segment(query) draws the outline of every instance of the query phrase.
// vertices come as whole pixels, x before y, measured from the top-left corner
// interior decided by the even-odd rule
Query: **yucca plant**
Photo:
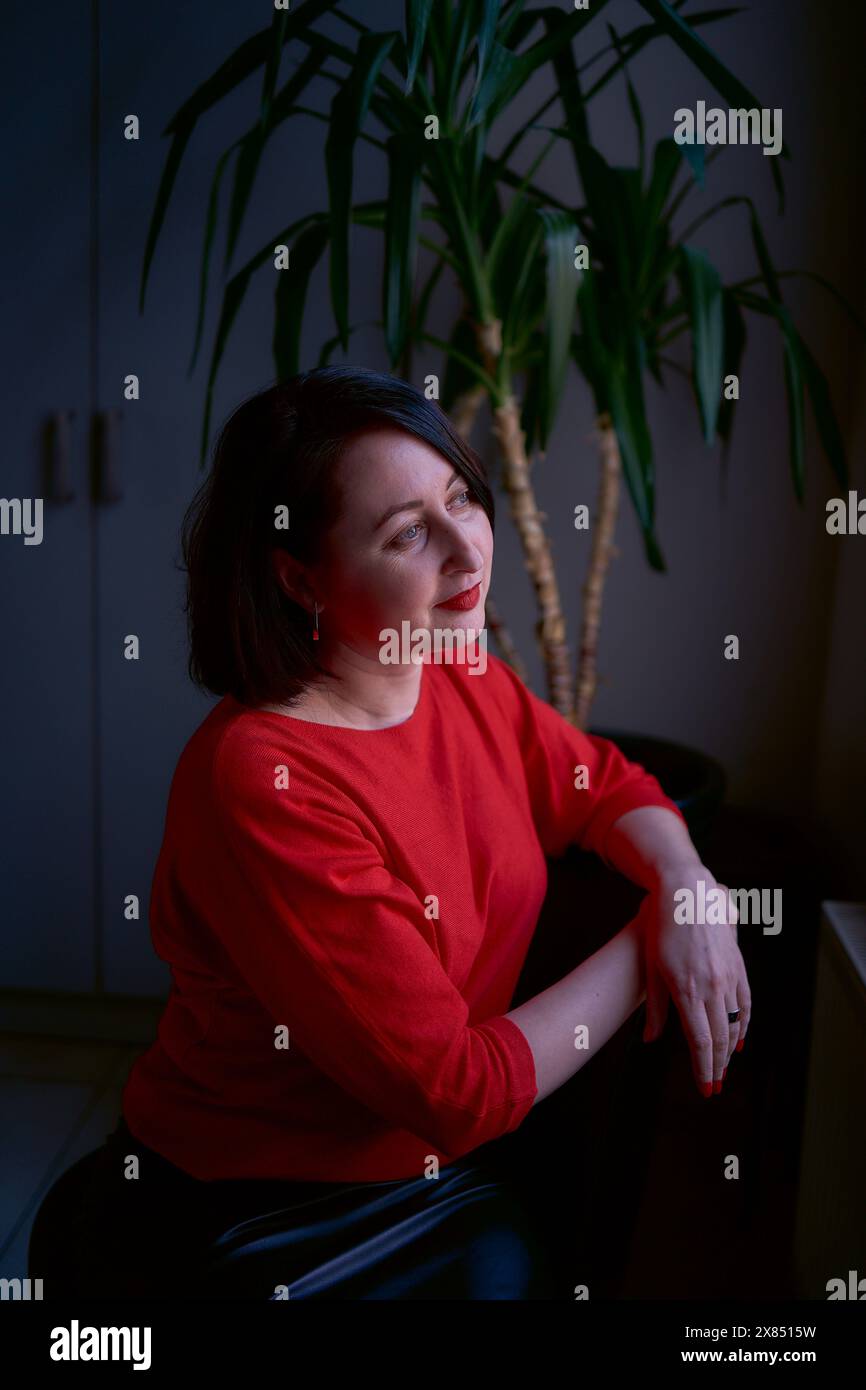
[[[696,150],[661,142],[647,184],[639,170],[611,170],[589,145],[587,111],[591,99],[649,43],[665,34],[674,40],[726,99],[750,107],[760,105],[703,44],[694,27],[738,13],[730,8],[684,17],[684,0],[639,0],[651,20],[622,35],[578,66],[572,46],[612,0],[593,0],[592,10],[527,9],[523,0],[406,0],[406,32],[377,33],[341,12],[335,0],[308,0],[242,45],[180,109],[165,130],[173,139],[151,223],[142,275],[141,308],[154,249],[186,143],[202,114],[258,68],[264,69],[260,118],[219,158],[207,211],[193,367],[200,346],[222,177],[235,153],[224,268],[229,268],[263,148],[285,120],[300,112],[319,117],[328,127],[325,149],[330,208],[287,223],[229,280],[224,293],[208,378],[201,456],[206,457],[214,380],[232,325],[253,273],[267,263],[278,269],[273,350],[279,380],[299,370],[299,342],[310,275],[328,247],[330,290],[337,332],[321,349],[320,363],[350,343],[350,234],[353,223],[377,227],[383,234],[383,330],[389,361],[408,377],[413,346],[432,343],[445,356],[441,401],[467,435],[481,401],[487,397],[502,464],[502,479],[540,610],[537,628],[552,705],[582,725],[589,712],[606,541],[615,513],[615,485],[621,461],[652,565],[664,567],[653,532],[653,466],[640,382],[644,366],[659,373],[663,339],[678,330],[677,309],[694,334],[697,390],[708,438],[716,426],[714,362],[735,356],[737,316],[749,289],[716,293],[707,259],[671,239],[670,219],[701,164]],[[552,552],[533,486],[527,448],[547,449],[571,361],[575,361],[595,392],[606,481],[595,526],[578,675],[579,710]],[[539,68],[550,63],[552,95],[496,156],[488,151],[491,129]],[[584,203],[559,201],[532,182],[539,164],[562,134],[574,142]],[[376,145],[388,163],[388,199],[357,206],[352,201],[353,151],[359,138]],[[425,326],[444,269],[452,270],[465,306],[448,341],[435,338]],[[558,98],[569,126],[555,130],[524,174],[510,167],[517,146]],[[788,326],[786,339],[808,383],[832,417],[818,370]],[[316,75],[337,85],[329,114],[298,103]],[[358,40],[351,48],[314,28],[325,14],[342,21]],[[486,615],[508,661],[523,668],[491,600]],[[303,53],[286,85],[276,90],[282,50],[292,40]],[[773,312],[787,326],[768,256],[762,266]],[[435,257],[430,274],[416,294],[418,245]],[[573,259],[580,241],[590,245],[590,269],[580,276]],[[363,128],[372,113],[387,133],[383,141]],[[680,301],[666,301],[668,281],[681,279]],[[669,198],[678,169],[685,171],[686,189]],[[600,60],[605,66],[589,87],[586,70]],[[436,240],[421,233],[423,222],[433,223]],[[778,160],[769,161],[781,195]],[[842,459],[836,430],[832,456]]]
[[[681,162],[681,148],[670,138],[657,143],[651,161],[645,160],[643,120],[636,95],[629,82],[630,103],[637,129],[639,160],[637,167],[611,167],[590,142],[585,107],[576,107],[575,120],[556,132],[572,143],[586,204],[580,232],[589,260],[578,290],[578,328],[571,340],[573,358],[592,391],[600,435],[602,466],[588,575],[584,591],[575,723],[584,728],[595,689],[595,659],[603,584],[616,519],[621,468],[643,532],[648,562],[658,571],[666,568],[653,532],[654,498],[653,447],[646,414],[643,383],[647,370],[662,385],[664,365],[684,369],[664,354],[664,348],[685,332],[691,336],[691,379],[705,443],[712,446],[718,436],[729,446],[746,332],[744,308],[774,317],[781,331],[788,402],[790,464],[796,498],[804,503],[804,396],[808,390],[823,448],[842,489],[848,486],[845,452],[826,379],[793,322],[781,294],[780,279],[797,271],[776,273],[753,201],[745,196],[726,197],[706,210],[676,235],[671,224],[693,184],[673,193]],[[746,209],[759,274],[726,287],[708,255],[690,241],[700,226],[718,213],[737,206]],[[526,436],[531,447],[538,423],[525,411]],[[809,277],[837,294],[822,276]]]

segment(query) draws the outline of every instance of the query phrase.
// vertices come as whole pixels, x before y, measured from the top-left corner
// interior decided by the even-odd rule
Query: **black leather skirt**
[[[230,1299],[269,1301],[304,1299],[534,1299],[555,1297],[552,1269],[540,1230],[500,1163],[485,1159],[502,1141],[447,1164],[433,1180],[425,1177],[375,1182],[294,1182],[259,1180],[199,1181],[135,1139],[121,1116],[114,1132],[94,1155],[66,1237],[68,1279],[80,1296],[105,1298]],[[139,1155],[139,1178],[124,1178],[124,1156]]]

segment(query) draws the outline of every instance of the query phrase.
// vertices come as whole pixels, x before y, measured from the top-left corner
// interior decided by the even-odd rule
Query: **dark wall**
[[[2,757],[10,815],[1,846],[9,928],[8,982],[18,986],[151,993],[166,981],[147,937],[146,908],[171,775],[181,748],[210,705],[187,681],[179,545],[180,518],[196,487],[204,392],[222,290],[228,177],[223,184],[202,351],[189,376],[206,208],[218,158],[258,118],[259,72],[205,116],[190,142],[157,249],[143,317],[138,308],[139,278],[149,222],[169,143],[160,134],[178,107],[268,16],[241,4],[92,5],[75,1],[46,9],[15,6],[8,19],[2,117],[12,209],[2,227],[8,343],[5,497],[42,495],[42,430],[51,411],[76,408],[68,458],[74,496],[46,506],[44,544],[26,549],[14,536],[0,539],[6,657]],[[687,382],[673,372],[664,391],[647,385],[656,456],[658,533],[668,567],[664,576],[650,571],[626,495],[604,602],[599,688],[591,724],[672,737],[711,753],[725,765],[734,802],[817,816],[854,865],[862,857],[864,748],[863,538],[827,536],[824,504],[838,490],[809,420],[806,503],[797,505],[790,476],[781,341],[766,321],[752,319],[729,466],[703,445]],[[683,207],[684,220],[734,191],[755,198],[777,264],[827,274],[863,313],[863,6],[767,0],[702,32],[765,106],[783,109],[788,208],[778,217],[767,158],[755,147],[727,149]],[[548,518],[573,645],[590,540],[570,523],[577,503],[595,504],[598,476],[590,392],[573,374],[547,455],[533,466],[540,503]],[[230,273],[305,212],[327,207],[323,123],[308,115],[291,121],[265,154]],[[789,307],[826,372],[848,441],[853,486],[863,488],[863,342],[839,307],[813,284],[786,280]],[[218,374],[212,428],[243,398],[271,380],[275,273],[266,266],[253,279]],[[651,143],[672,132],[674,110],[715,96],[670,42],[658,42],[632,65]],[[534,600],[504,500],[500,503],[493,590],[541,695],[546,693],[533,637]],[[355,227],[352,237],[351,361],[387,367],[381,333],[380,235]],[[756,269],[744,211],[732,208],[695,235],[729,281]],[[93,503],[88,495],[90,430],[96,411],[122,411],[116,458],[120,497]],[[609,159],[632,162],[635,137],[622,87],[613,83],[592,110],[592,138]],[[302,357],[311,366],[333,330],[324,261],[312,282]],[[381,154],[362,140],[356,149],[355,198],[369,201],[387,191]],[[345,0],[344,10],[378,28],[403,27],[403,0]],[[578,201],[570,152],[562,142],[537,177],[560,197]],[[495,132],[496,149],[545,100],[548,78],[541,73]],[[625,31],[645,16],[632,0],[614,0],[581,57],[607,42],[606,18]],[[431,329],[446,335],[461,304],[444,277]],[[414,356],[413,380],[445,367],[433,351]],[[336,88],[322,78],[306,102],[326,112]],[[472,439],[497,471],[484,413]],[[740,661],[722,659],[727,633],[741,637]],[[140,640],[140,660],[126,661],[122,643],[130,632]],[[142,122],[139,141],[122,138],[129,112]],[[521,148],[528,162],[546,136],[534,131]],[[129,373],[141,379],[140,400],[123,398]],[[354,44],[352,31],[332,17],[327,30]],[[140,899],[138,919],[123,911],[129,894]]]

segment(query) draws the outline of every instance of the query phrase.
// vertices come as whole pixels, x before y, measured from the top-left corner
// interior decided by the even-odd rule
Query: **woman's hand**
[[[751,994],[737,935],[737,913],[725,885],[717,883],[710,871],[698,863],[686,871],[671,869],[662,872],[639,910],[644,926],[647,1022],[643,1040],[652,1041],[663,1032],[671,996],[679,1012],[691,1051],[693,1074],[703,1096],[718,1091],[734,1048],[741,1050],[751,1013]],[[698,880],[704,880],[704,902],[716,888],[724,893],[724,911],[707,915],[724,917],[720,924],[676,921],[684,915],[674,894],[688,888],[700,903]],[[729,1023],[728,1014],[739,1010],[739,1020]]]

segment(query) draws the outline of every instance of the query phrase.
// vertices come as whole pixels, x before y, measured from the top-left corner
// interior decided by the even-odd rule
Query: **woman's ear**
[[[272,551],[272,565],[274,576],[283,592],[312,615],[315,596],[307,578],[304,566],[294,557],[283,550],[276,548]]]

